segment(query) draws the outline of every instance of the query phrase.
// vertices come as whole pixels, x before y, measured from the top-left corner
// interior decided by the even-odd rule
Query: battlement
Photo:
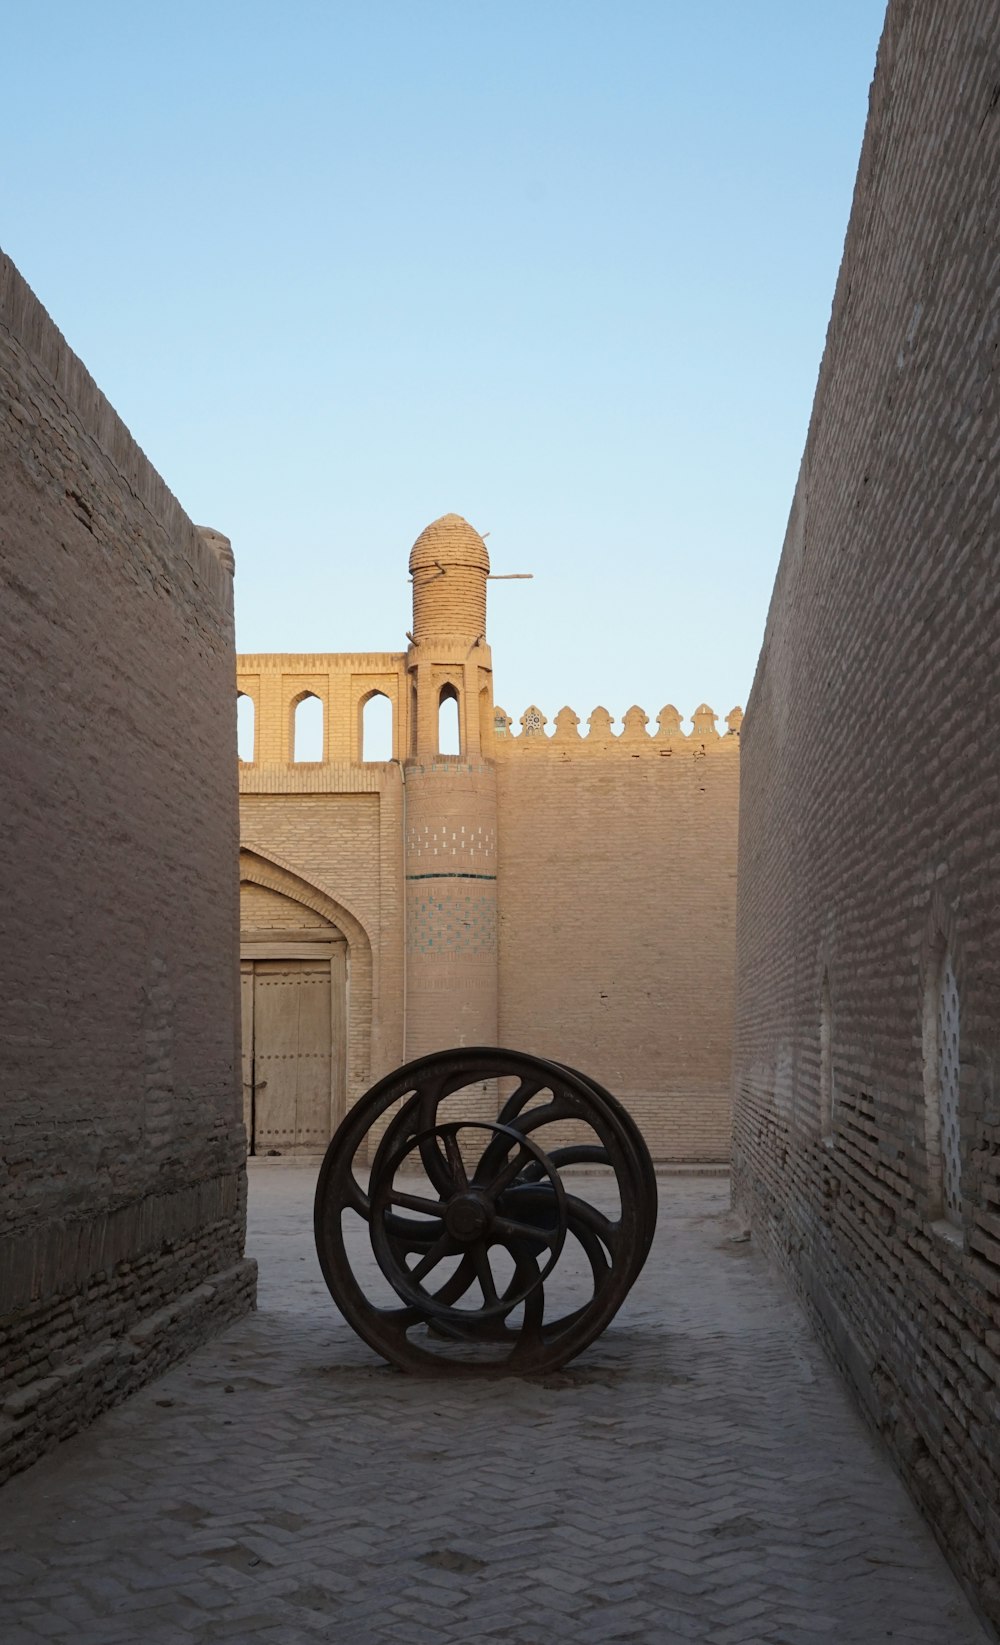
[[[581,730],[581,719],[570,707],[563,707],[554,717],[552,732],[545,731],[550,722],[536,705],[529,705],[516,724],[499,705],[494,712],[493,757],[502,758],[514,750],[532,757],[549,751],[583,753],[623,752],[631,756],[649,753],[654,755],[728,753],[738,749],[743,713],[737,706],[725,717],[726,732],[717,730],[718,713],[703,702],[691,713],[691,731],[683,730],[681,713],[672,703],[663,707],[656,717],[656,731],[649,732],[650,717],[635,704],[621,717],[621,730],[614,730],[615,721],[607,709],[598,705],[587,718],[585,730]]]

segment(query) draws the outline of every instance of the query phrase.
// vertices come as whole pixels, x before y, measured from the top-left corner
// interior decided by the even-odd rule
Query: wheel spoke
[[[514,1157],[507,1162],[492,1181],[484,1185],[487,1191],[494,1200],[511,1184],[520,1171],[533,1157],[529,1150],[519,1145],[515,1150]]]
[[[528,1238],[535,1242],[550,1247],[554,1245],[558,1237],[558,1230],[541,1228],[506,1217],[495,1217],[491,1228],[510,1238]]]
[[[468,1177],[462,1157],[455,1130],[446,1128],[443,1133],[443,1137],[446,1155],[454,1180],[456,1188],[461,1192],[468,1187]]]
[[[384,1214],[384,1225],[394,1244],[401,1247],[406,1251],[425,1250],[442,1232],[442,1221],[421,1218],[419,1221],[387,1211]]]
[[[485,1305],[490,1307],[496,1304],[499,1300],[489,1260],[488,1250],[484,1244],[479,1243],[474,1248],[472,1253],[477,1275],[482,1291]]]
[[[445,1232],[426,1253],[410,1272],[410,1276],[413,1280],[418,1282],[422,1281],[435,1266],[448,1255],[453,1254],[454,1244],[452,1237],[449,1233]]]
[[[442,1202],[415,1195],[393,1191],[388,1197],[390,1204],[417,1211],[440,1218],[444,1214],[446,1207]]]
[[[544,1287],[534,1294],[539,1300],[538,1307],[531,1320],[526,1316],[517,1337],[516,1343],[507,1363],[512,1368],[530,1371],[541,1359],[545,1346],[542,1326],[544,1311]]]
[[[433,1293],[435,1300],[450,1305],[459,1300],[468,1290],[475,1280],[475,1266],[467,1252],[455,1270],[437,1291]]]

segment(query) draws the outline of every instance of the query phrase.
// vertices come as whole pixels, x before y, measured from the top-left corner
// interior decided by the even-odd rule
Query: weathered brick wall
[[[236,845],[231,558],[224,540],[193,527],[13,267],[0,256],[0,786],[0,864],[5,890],[0,975],[0,1478],[253,1300],[253,1266],[242,1260],[245,1180],[236,1063]]]
[[[679,716],[650,738],[638,710],[631,710],[619,738],[598,715],[584,738],[564,710],[552,739],[536,733],[497,739],[500,1042],[574,1065],[609,1087],[635,1113],[656,1159],[689,1162],[726,1160],[729,1150],[739,746],[737,731],[718,737],[710,711],[689,738],[679,732]]]
[[[1000,627],[996,540],[999,501],[997,392],[1000,135],[1000,4],[985,0],[952,7],[892,2],[879,57],[855,198],[804,457],[743,738],[733,1190],[763,1243],[785,1264],[950,1554],[994,1621],[1000,1622],[1000,761],[994,719]],[[936,1000],[945,950],[955,966],[959,999],[961,1203],[956,1222],[941,1214]]]

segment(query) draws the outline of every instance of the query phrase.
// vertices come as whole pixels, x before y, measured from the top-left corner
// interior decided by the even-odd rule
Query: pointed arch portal
[[[352,947],[367,948],[367,937],[351,916],[316,889],[281,867],[244,850],[240,857],[242,1054],[244,1115],[249,1151],[256,1155],[302,1156],[322,1153],[345,1109],[347,1050],[350,1033],[350,964]]]

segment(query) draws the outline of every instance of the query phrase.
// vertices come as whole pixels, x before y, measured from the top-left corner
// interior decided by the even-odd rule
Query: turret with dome
[[[456,513],[447,513],[428,525],[415,542],[410,554],[409,567],[413,583],[413,637],[418,643],[429,637],[472,640],[485,637],[486,615],[486,583],[491,568],[485,541],[466,519]]]
[[[405,763],[407,932],[407,1053],[413,1056],[446,1044],[496,1043],[498,1006],[497,975],[496,874],[497,809],[491,653],[486,642],[486,587],[491,565],[484,538],[462,516],[449,512],[427,526],[414,543],[409,562],[413,586],[413,625],[406,660],[409,689],[410,756]],[[458,708],[459,753],[443,754],[439,731],[443,703]],[[482,1092],[483,1117],[495,1113],[495,1093]]]

